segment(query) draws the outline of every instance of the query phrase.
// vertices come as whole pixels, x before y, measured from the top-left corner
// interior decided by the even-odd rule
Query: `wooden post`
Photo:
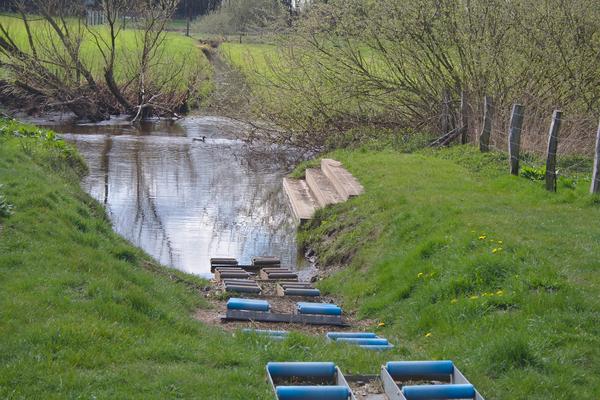
[[[460,115],[461,121],[460,121],[462,129],[461,140],[461,144],[466,144],[468,140],[468,103],[466,93],[462,89],[461,94]]]
[[[514,103],[511,115],[508,147],[510,159],[510,173],[515,176],[519,176],[519,165],[520,143],[521,133],[524,116],[524,106]]]
[[[484,107],[483,126],[482,131],[480,137],[480,152],[489,152],[489,145],[492,128],[493,122],[493,99],[489,96],[485,96],[484,101]]]
[[[186,20],[186,36],[189,37],[190,37],[190,33],[191,17],[192,19],[191,15],[190,0],[186,0],[185,2]]]
[[[594,194],[600,193],[600,125],[597,132],[596,140],[595,155],[593,171],[592,178],[592,182],[590,190],[591,193]]]
[[[558,136],[561,124],[562,116],[562,112],[556,109],[553,114],[552,121],[549,132],[547,155],[545,180],[546,181],[546,190],[556,192],[556,157],[558,142]]]

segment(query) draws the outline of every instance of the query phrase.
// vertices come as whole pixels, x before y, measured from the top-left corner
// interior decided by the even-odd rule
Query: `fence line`
[[[493,150],[508,153],[510,174],[519,175],[520,164],[530,167],[537,167],[529,155],[545,153],[546,169],[543,173],[547,190],[557,191],[557,176],[568,171],[579,171],[582,166],[589,168],[589,159],[582,158],[561,171],[558,170],[557,156],[567,153],[581,153],[581,148],[592,149],[592,139],[595,139],[594,156],[594,168],[592,172],[592,180],[591,193],[600,193],[600,126],[597,125],[598,121],[586,116],[570,116],[562,111],[555,109],[550,117],[548,111],[534,105],[530,107],[515,103],[510,114],[505,108],[499,109],[491,97],[485,96],[479,106],[468,104],[464,91],[459,105],[453,101],[457,125],[450,128],[449,121],[453,112],[446,108],[450,102],[444,94],[443,107],[442,126],[446,126],[449,131],[433,142],[431,146],[445,146],[456,140],[463,143],[471,133],[470,141],[478,143],[481,153]],[[584,153],[591,155],[592,151]]]

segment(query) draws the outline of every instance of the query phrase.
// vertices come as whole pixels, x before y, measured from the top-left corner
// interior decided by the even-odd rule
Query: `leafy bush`
[[[521,176],[527,179],[529,179],[535,181],[540,181],[545,179],[546,169],[545,167],[536,168],[536,167],[527,166],[523,166],[521,169]]]
[[[12,215],[14,206],[8,202],[4,195],[0,193],[0,217],[8,217]],[[2,189],[2,185],[0,185],[0,190]]]
[[[55,170],[60,170],[64,164],[71,168],[80,175],[87,173],[87,166],[82,158],[73,146],[67,143],[50,130],[43,129],[33,126],[22,124],[15,120],[7,119],[0,119],[0,137],[4,139],[13,138],[17,138],[22,151],[29,156],[33,156],[37,145],[50,152],[41,152],[46,155],[45,161]]]

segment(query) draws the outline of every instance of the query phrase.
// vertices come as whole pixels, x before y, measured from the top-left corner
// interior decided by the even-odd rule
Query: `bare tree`
[[[81,118],[97,121],[109,118],[111,114],[125,113],[131,115],[134,120],[154,116],[178,116],[179,110],[184,108],[200,74],[188,82],[188,90],[180,88],[184,69],[183,63],[174,63],[166,54],[166,27],[177,8],[180,0],[101,0],[97,4],[106,22],[106,27],[88,26],[84,21],[85,9],[82,2],[67,0],[14,0],[14,5],[18,12],[17,18],[21,26],[0,23],[0,52],[3,56],[3,65],[11,74],[11,79],[5,83],[4,92],[27,101],[34,101],[44,107],[67,108]],[[125,22],[135,33],[135,48],[125,50],[118,47],[125,28]],[[94,49],[85,49],[100,54],[100,68],[84,56],[81,45],[87,40]],[[23,43],[19,36],[22,31],[26,31],[27,43]],[[119,79],[115,77],[119,67]]]

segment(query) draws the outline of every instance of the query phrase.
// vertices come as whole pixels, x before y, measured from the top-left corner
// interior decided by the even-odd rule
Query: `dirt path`
[[[250,103],[250,89],[241,73],[229,65],[223,58],[219,52],[218,48],[208,43],[200,42],[198,46],[212,65],[214,73],[213,78],[215,85],[215,89],[208,103],[207,110],[218,114],[222,114],[231,117],[248,115]]]

